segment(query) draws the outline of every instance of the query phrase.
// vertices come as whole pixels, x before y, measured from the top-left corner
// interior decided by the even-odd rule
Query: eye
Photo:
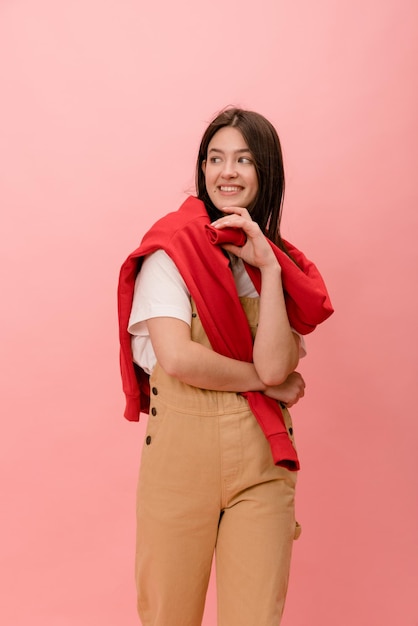
[[[251,158],[247,157],[240,157],[238,160],[239,163],[248,164],[252,164],[253,162]]]
[[[221,158],[216,156],[216,157],[214,156],[212,157],[210,157],[209,162],[212,163],[219,163],[221,162]]]

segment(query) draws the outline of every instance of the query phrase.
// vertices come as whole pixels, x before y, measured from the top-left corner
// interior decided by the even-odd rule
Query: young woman
[[[126,418],[137,421],[140,410],[150,412],[138,483],[136,575],[139,613],[143,626],[199,626],[201,622],[212,561],[216,553],[218,626],[279,626],[288,583],[292,543],[298,531],[294,510],[296,471],[299,466],[293,438],[293,428],[287,408],[303,397],[305,385],[302,376],[295,371],[304,349],[302,337],[333,312],[323,282],[315,267],[294,247],[283,242],[279,230],[284,186],[283,162],[279,140],[274,127],[262,116],[254,112],[231,108],[218,115],[206,130],[201,143],[196,170],[197,198],[191,197],[177,210],[156,223],[122,267],[119,288],[119,303],[122,375],[127,402]]]

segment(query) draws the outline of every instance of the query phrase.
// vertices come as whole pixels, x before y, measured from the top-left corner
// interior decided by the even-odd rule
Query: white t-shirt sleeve
[[[299,350],[299,358],[304,358],[307,354],[307,352],[305,340],[304,336],[299,333],[292,328],[292,332],[296,334],[300,339]]]
[[[190,325],[192,312],[189,292],[176,266],[170,257],[163,250],[159,250],[146,256],[136,280],[132,307],[129,321],[128,330],[132,337],[133,360],[144,369],[147,373],[151,373],[155,365],[156,359],[149,336],[146,320],[157,317],[172,317],[181,320]]]

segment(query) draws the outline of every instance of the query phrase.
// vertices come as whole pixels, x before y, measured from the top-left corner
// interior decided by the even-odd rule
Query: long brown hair
[[[264,117],[258,113],[237,108],[228,108],[217,115],[207,128],[202,138],[199,150],[196,167],[196,185],[198,196],[205,204],[212,221],[223,215],[212,203],[207,192],[202,164],[207,158],[208,145],[213,137],[221,128],[229,126],[237,128],[241,133],[253,157],[257,175],[259,188],[255,200],[248,208],[252,218],[269,239],[284,251],[288,253],[281,238],[280,229],[285,183],[282,153],[279,137],[273,125]]]

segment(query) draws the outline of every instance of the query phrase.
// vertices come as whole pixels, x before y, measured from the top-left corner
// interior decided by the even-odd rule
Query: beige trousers
[[[186,385],[170,377],[157,365],[151,378],[151,407],[142,456],[137,497],[137,539],[136,572],[139,615],[143,626],[197,626],[201,624],[212,561],[215,552],[218,608],[218,626],[279,626],[287,589],[292,546],[296,528],[294,505],[296,474],[273,464],[270,448],[245,399],[236,393],[206,391]],[[207,342],[199,321],[194,312],[192,335],[195,340]],[[290,414],[284,410],[285,422],[291,430]]]

